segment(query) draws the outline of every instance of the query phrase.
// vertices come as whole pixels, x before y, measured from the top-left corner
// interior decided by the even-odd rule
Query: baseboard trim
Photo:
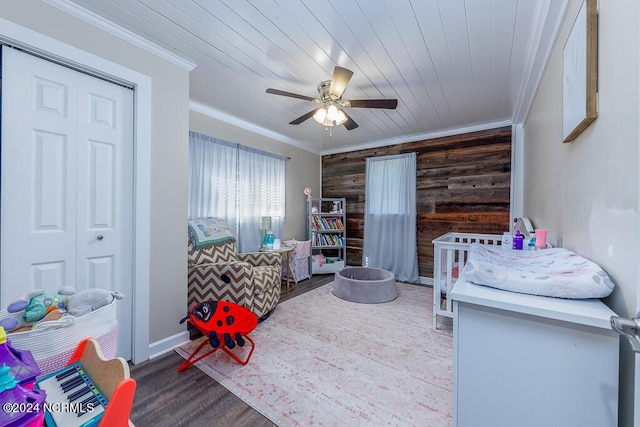
[[[429,277],[419,276],[419,283],[421,284],[433,286],[433,278]]]
[[[150,360],[158,357],[171,351],[175,348],[189,342],[189,334],[186,330],[177,334],[149,344],[149,358]]]

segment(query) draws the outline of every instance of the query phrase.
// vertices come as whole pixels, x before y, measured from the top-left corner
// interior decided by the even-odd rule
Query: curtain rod
[[[287,160],[291,160],[291,157],[284,156],[272,153],[267,151],[252,147],[247,146],[239,143],[231,142],[213,137],[205,134],[203,134],[189,130],[189,136],[191,137],[200,138],[208,142],[216,143],[229,146],[236,147],[243,150],[275,158]]]

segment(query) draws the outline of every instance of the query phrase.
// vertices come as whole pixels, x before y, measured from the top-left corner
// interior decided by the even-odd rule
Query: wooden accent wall
[[[357,151],[322,156],[322,197],[345,197],[347,205],[347,264],[361,266],[364,223],[365,178],[365,158],[412,152],[417,152],[417,227],[419,275],[426,277],[433,277],[433,239],[451,231],[473,233],[501,234],[509,229],[511,158],[511,127],[496,129]]]

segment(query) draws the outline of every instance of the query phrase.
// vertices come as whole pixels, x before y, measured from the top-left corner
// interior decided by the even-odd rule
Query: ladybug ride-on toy
[[[220,349],[221,349],[241,365],[246,365],[249,361],[255,347],[253,340],[247,334],[253,330],[258,322],[257,316],[246,308],[230,302],[209,300],[195,305],[190,309],[187,317],[183,318],[180,323],[187,321],[203,333],[209,339],[201,342],[184,363],[179,366],[178,371],[183,371],[196,362]],[[252,348],[243,360],[232,351],[236,346],[243,347],[248,340]],[[213,348],[201,355],[197,356],[200,351],[208,342]]]

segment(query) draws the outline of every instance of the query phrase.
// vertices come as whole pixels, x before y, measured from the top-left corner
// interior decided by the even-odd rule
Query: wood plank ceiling
[[[523,121],[566,5],[566,0],[44,0],[99,25],[117,26],[195,65],[190,74],[190,108],[316,153],[330,153],[398,143],[472,130],[485,129]],[[336,64],[354,71],[343,97],[347,99],[378,98],[398,98],[396,110],[349,108],[348,113],[360,126],[350,132],[342,126],[334,127],[331,137],[323,126],[310,119],[297,126],[288,123],[318,106],[305,100],[266,94],[269,87],[317,98],[317,83],[330,79]]]

